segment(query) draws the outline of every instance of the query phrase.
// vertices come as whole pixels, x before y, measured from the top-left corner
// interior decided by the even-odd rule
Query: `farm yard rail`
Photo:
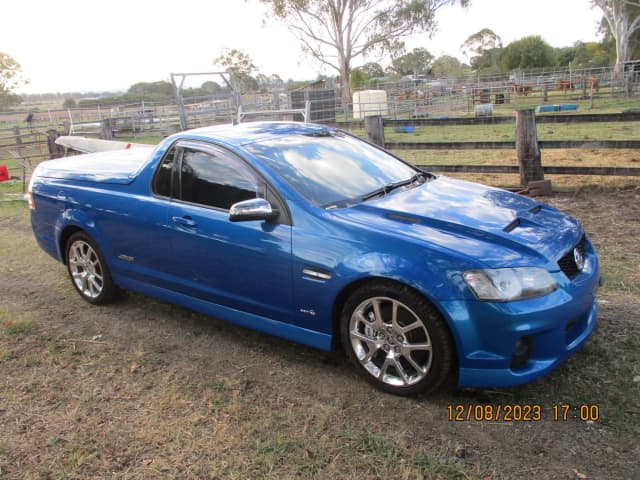
[[[396,141],[400,136],[394,135],[391,141],[383,141],[381,145],[390,150],[411,150],[415,151],[426,150],[491,150],[504,149],[513,150],[517,149],[517,138],[512,141],[436,141],[426,142],[416,141],[408,142]],[[402,120],[383,120],[382,127],[397,131],[403,127],[435,127],[442,128],[454,126],[489,125],[516,125],[515,117],[504,117],[422,119]],[[593,123],[640,122],[640,113],[621,113],[617,114],[539,115],[535,117],[535,122],[526,128],[536,128],[536,124],[566,124],[571,127],[576,124]],[[614,140],[589,138],[580,140],[548,140],[536,141],[539,149],[570,149],[574,148],[599,149],[640,149],[640,140]],[[625,166],[560,166],[542,166],[544,173],[571,175],[593,175],[640,176],[640,168]],[[419,164],[422,169],[445,172],[513,173],[519,173],[518,165],[465,165]],[[343,128],[361,129],[365,126],[364,122],[350,122],[342,124]],[[640,133],[640,124],[635,124],[632,129]],[[537,139],[537,135],[534,129],[533,137]],[[420,137],[420,131],[414,135]]]
[[[591,69],[582,71],[557,71],[526,74],[517,73],[457,79],[379,83],[372,86],[386,92],[388,117],[384,121],[386,146],[411,162],[433,171],[457,174],[497,174],[501,177],[487,177],[487,181],[504,185],[513,183],[512,174],[518,173],[517,157],[511,152],[517,149],[513,128],[516,110],[543,106],[553,112],[566,104],[577,107],[578,112],[536,115],[538,146],[543,152],[542,173],[551,175],[594,176],[590,183],[609,175],[612,182],[633,183],[638,174],[640,83],[637,72],[629,72],[617,77],[612,71]],[[0,165],[7,165],[10,178],[24,181],[40,161],[62,153],[53,142],[57,135],[69,133],[94,137],[123,139],[140,143],[157,143],[162,137],[179,130],[184,120],[189,128],[232,122],[238,115],[237,102],[246,114],[301,107],[294,102],[309,99],[312,122],[334,125],[365,137],[364,124],[341,110],[340,101],[334,90],[307,90],[292,93],[279,92],[244,94],[236,99],[219,94],[208,97],[183,97],[180,102],[151,103],[143,101],[125,105],[103,105],[97,99],[94,104],[70,110],[35,111],[32,124],[24,125],[26,112],[0,113]],[[477,107],[487,107],[488,116],[471,117]],[[412,133],[398,133],[403,127],[413,129]],[[562,181],[575,185],[576,181],[562,177]],[[254,114],[251,118],[262,119]]]

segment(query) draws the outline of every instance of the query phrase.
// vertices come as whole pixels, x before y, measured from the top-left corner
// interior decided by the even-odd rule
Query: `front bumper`
[[[597,307],[595,301],[585,314],[570,324],[540,332],[529,332],[523,330],[523,337],[532,339],[531,344],[531,355],[523,366],[512,367],[512,355],[499,359],[491,355],[492,359],[483,358],[482,353],[478,352],[465,362],[468,366],[460,367],[459,372],[459,387],[502,387],[518,385],[530,382],[545,375],[582,347],[595,328],[597,315]],[[475,363],[482,366],[474,368]]]
[[[443,307],[450,323],[457,344],[459,371],[458,384],[462,387],[503,387],[528,383],[548,373],[582,347],[594,330],[597,322],[597,310],[596,295],[600,281],[597,257],[592,255],[589,270],[570,280],[561,271],[554,274],[560,288],[554,292],[539,298],[511,302],[499,303],[472,301],[460,301],[444,302]],[[526,354],[515,360],[524,345]]]

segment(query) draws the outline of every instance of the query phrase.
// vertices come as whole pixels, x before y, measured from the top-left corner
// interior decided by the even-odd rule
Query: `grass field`
[[[507,389],[469,389],[406,400],[377,392],[357,377],[341,355],[330,355],[240,328],[132,293],[106,308],[89,306],[72,289],[64,268],[37,248],[28,224],[28,210],[23,202],[0,202],[0,292],[0,431],[0,478],[108,478],[313,479],[522,479],[635,478],[640,447],[640,349],[640,272],[640,189],[582,190],[549,198],[550,203],[580,218],[599,252],[605,282],[600,293],[599,327],[584,349],[550,375],[530,385]],[[451,422],[448,417],[448,407],[481,405],[534,404],[543,406],[544,418],[539,422]],[[599,420],[553,419],[553,405],[597,405]]]

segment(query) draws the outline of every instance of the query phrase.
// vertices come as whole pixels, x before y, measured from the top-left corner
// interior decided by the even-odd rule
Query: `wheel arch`
[[[64,227],[60,233],[58,243],[59,254],[63,264],[66,265],[67,263],[67,255],[66,246],[69,238],[75,233],[80,231],[84,232],[88,235],[90,235],[86,230],[76,225],[69,225]]]
[[[77,209],[65,209],[58,218],[55,224],[55,230],[57,233],[57,244],[59,257],[61,262],[66,265],[66,244],[70,236],[77,232],[81,231],[93,239],[102,251],[106,259],[110,250],[105,238],[93,216],[88,212]]]
[[[449,317],[443,312],[443,308],[424,292],[414,286],[393,278],[378,276],[373,276],[359,279],[345,286],[338,295],[332,307],[332,313],[334,349],[341,349],[350,360],[355,362],[352,349],[343,344],[343,338],[346,334],[342,322],[341,314],[351,295],[355,294],[358,289],[369,286],[380,285],[384,288],[395,288],[402,297],[409,298],[414,297],[414,302],[418,297],[427,303],[422,309],[426,308],[432,312],[431,314],[424,312],[426,316],[439,315],[438,324],[432,326],[436,329],[428,335],[438,331],[442,332],[439,343],[444,349],[440,352],[445,354],[436,358],[445,359],[439,376],[432,385],[423,390],[414,390],[413,385],[406,387],[407,391],[402,393],[387,389],[394,387],[376,385],[383,390],[402,395],[408,395],[419,392],[430,391],[439,388],[450,391],[456,388],[458,384],[461,346],[459,345],[457,337],[453,332]],[[371,381],[370,375],[364,375],[367,380]],[[449,338],[444,340],[443,335]]]

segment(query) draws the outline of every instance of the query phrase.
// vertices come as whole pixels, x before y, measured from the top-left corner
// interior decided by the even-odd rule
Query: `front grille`
[[[577,245],[566,253],[558,262],[558,264],[562,272],[570,279],[572,279],[577,276],[580,272],[576,264],[574,256],[574,248],[578,249],[578,250],[583,256],[585,253],[585,241],[584,236]]]

